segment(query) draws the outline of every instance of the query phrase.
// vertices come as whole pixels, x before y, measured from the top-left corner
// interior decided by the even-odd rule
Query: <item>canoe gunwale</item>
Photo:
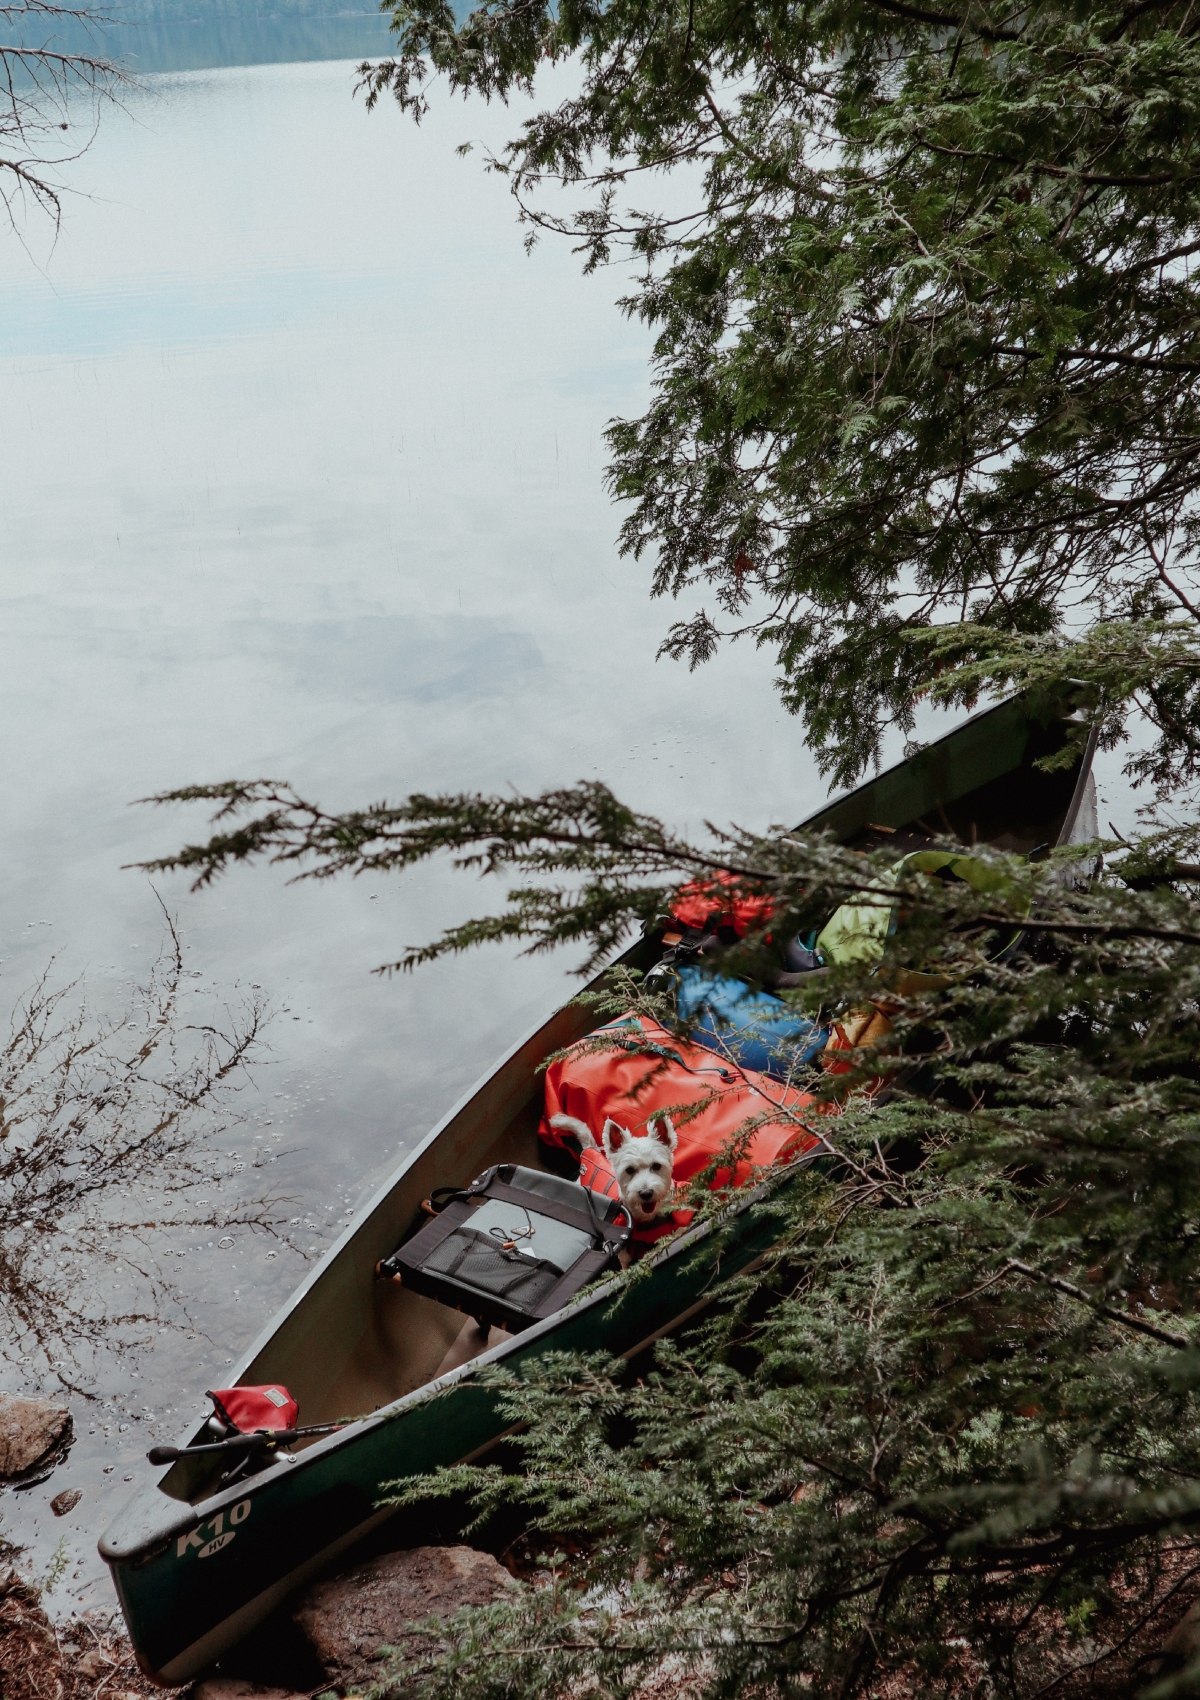
[[[1092,776],[1092,767],[1098,746],[1100,727],[1096,722],[1091,728],[1086,742],[1074,788],[1055,847],[1060,848],[1070,844]]]
[[[163,1506],[178,1506],[178,1512],[128,1547],[103,1536],[98,1547],[107,1563],[133,1567],[156,1557],[169,1542],[276,1480],[314,1466],[421,1405],[445,1397],[483,1371],[516,1356],[586,1312],[620,1300],[629,1284],[627,1271],[617,1272],[578,1294],[559,1311],[374,1412],[347,1420],[335,1433],[318,1438],[298,1454],[282,1453],[265,1469],[194,1503],[158,1497]],[[648,1269],[639,1281],[717,1235],[789,1183],[802,1171],[831,1155],[828,1148],[817,1147],[777,1170],[750,1189],[743,1189],[714,1216],[687,1227],[635,1267]],[[674,1317],[654,1331],[653,1339],[679,1325],[683,1317]],[[622,1356],[633,1356],[651,1342],[647,1339],[630,1346]],[[712,1300],[708,1290],[702,1300],[688,1305],[691,1314]],[[475,1458],[495,1444],[494,1440],[470,1456]],[[719,1275],[715,1268],[708,1285],[710,1289]]]
[[[129,1497],[98,1544],[114,1580],[144,1671],[159,1682],[184,1682],[248,1631],[268,1610],[393,1513],[382,1494],[382,1483],[426,1474],[429,1468],[479,1459],[514,1429],[487,1419],[484,1391],[469,1394],[451,1445],[434,1448],[430,1467],[403,1454],[408,1442],[386,1443],[371,1438],[431,1403],[479,1383],[489,1370],[538,1356],[562,1329],[573,1351],[587,1351],[574,1324],[634,1296],[656,1272],[676,1263],[677,1272],[657,1303],[635,1300],[626,1326],[598,1321],[595,1348],[627,1359],[679,1327],[718,1298],[725,1282],[762,1263],[778,1240],[752,1225],[750,1215],[805,1169],[837,1157],[826,1141],[732,1197],[715,1213],[672,1236],[638,1265],[642,1278],[622,1272],[604,1278],[554,1314],[443,1375],[389,1398],[386,1383],[358,1406],[361,1413],[296,1453],[282,1453],[265,1470],[212,1492],[185,1471],[174,1487],[194,1486],[194,1499],[163,1485],[177,1465]],[[327,1325],[347,1283],[367,1283],[383,1234],[403,1235],[402,1218],[429,1178],[414,1172],[421,1163],[461,1166],[490,1149],[479,1133],[490,1122],[509,1140],[532,1140],[532,1117],[543,1059],[597,1026],[574,997],[527,1030],[453,1104],[390,1172],[229,1372],[230,1382],[283,1379],[298,1330]],[[172,1588],[170,1546],[244,1499],[263,1497],[272,1516],[320,1486],[322,1466],[340,1482],[363,1481],[356,1521],[262,1590],[237,1595],[220,1619],[207,1618]],[[956,800],[1024,770],[1053,743],[1053,727],[1068,720],[1063,713],[1036,714],[1017,696],[981,711],[903,762],[811,814],[793,831],[827,831],[844,843],[880,822],[885,832],[920,817],[909,805],[942,775]],[[1044,811],[1046,836],[1069,842],[1085,796],[1097,740],[1094,728],[1076,764],[1058,771],[1053,806]],[[594,991],[616,965],[639,965],[646,957],[646,943],[639,939],[582,988]],[[185,1450],[204,1433],[196,1417],[178,1443]],[[422,1425],[434,1420],[416,1415],[409,1433],[420,1453]],[[308,1485],[289,1496],[285,1482],[304,1477]],[[343,1374],[337,1352],[330,1359],[334,1380]],[[728,1232],[730,1255],[712,1242]],[[980,777],[976,786],[963,782],[973,766]],[[715,1254],[708,1269],[702,1255],[706,1244]],[[429,1156],[444,1139],[443,1158]]]
[[[121,1524],[134,1520],[119,1514],[99,1543],[100,1555],[110,1564],[136,1563],[151,1544],[157,1549],[172,1531],[193,1527],[202,1511],[214,1512],[243,1496],[251,1483],[263,1486],[309,1461],[318,1461],[427,1398],[437,1396],[471,1379],[476,1370],[499,1360],[555,1330],[566,1316],[605,1301],[620,1275],[577,1297],[571,1305],[437,1380],[414,1389],[374,1411],[348,1420],[337,1432],[307,1445],[300,1454],[285,1454],[266,1471],[196,1500],[172,1495],[161,1485],[174,1466],[135,1496],[128,1509],[142,1511],[140,1539],[120,1539]],[[236,1386],[366,1230],[408,1175],[489,1085],[526,1052],[546,1051],[548,1031],[573,1000],[521,1034],[462,1094],[374,1191],[359,1213],[256,1336],[229,1376]],[[1003,725],[1021,720],[1021,697],[1010,697],[977,713],[903,763],[872,778],[834,802],[825,804],[792,830],[812,830],[845,815],[848,809],[861,814],[879,785],[922,760],[928,761],[964,738],[977,738],[987,722]],[[1059,840],[1069,833],[1083,800],[1098,738],[1094,726],[1080,760]],[[654,1258],[654,1265],[682,1252],[714,1229],[712,1220],[673,1237]],[[581,988],[586,992],[598,987],[612,968],[631,961],[640,951],[638,940]],[[184,1451],[202,1432],[194,1418],[176,1442]],[[757,1201],[758,1188],[729,1207],[734,1214]],[[151,1505],[162,1507],[162,1519],[146,1515]],[[1036,719],[1026,711],[1023,724],[1032,728]]]

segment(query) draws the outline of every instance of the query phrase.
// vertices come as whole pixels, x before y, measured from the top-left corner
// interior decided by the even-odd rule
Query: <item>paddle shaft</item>
[[[156,1446],[146,1454],[148,1462],[155,1465],[165,1464],[200,1454],[209,1454],[264,1446],[273,1449],[301,1438],[334,1432],[341,1424],[327,1424],[284,1430],[260,1430],[245,1434],[238,1434],[216,1442],[182,1448],[170,1446]]]

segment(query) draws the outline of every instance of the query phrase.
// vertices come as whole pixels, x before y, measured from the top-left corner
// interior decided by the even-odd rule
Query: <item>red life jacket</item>
[[[652,1222],[635,1226],[630,1237],[635,1244],[646,1245],[651,1244],[690,1224],[696,1215],[695,1211],[687,1207],[679,1207],[664,1217],[657,1218]]]
[[[619,1199],[619,1190],[609,1159],[601,1147],[587,1147],[581,1151],[579,1183],[609,1199]],[[557,1143],[562,1140],[557,1128],[554,1132]]]
[[[563,1113],[582,1121],[599,1141],[605,1121],[610,1117],[637,1137],[648,1122],[673,1109],[713,1098],[697,1115],[678,1126],[673,1169],[676,1185],[684,1186],[736,1138],[748,1118],[762,1118],[734,1166],[718,1169],[711,1183],[714,1191],[744,1185],[758,1170],[793,1157],[821,1142],[817,1134],[795,1120],[795,1112],[813,1106],[813,1116],[826,1113],[813,1097],[749,1071],[739,1070],[702,1047],[680,1040],[657,1023],[628,1015],[602,1031],[624,1042],[624,1048],[590,1052],[577,1047],[546,1070],[545,1105],[538,1136],[552,1144],[564,1144],[564,1134],[550,1126],[550,1117]],[[589,1174],[598,1169],[603,1153],[587,1152]]]

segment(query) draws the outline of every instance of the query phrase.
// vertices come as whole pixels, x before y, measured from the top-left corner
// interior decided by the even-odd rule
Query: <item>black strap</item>
[[[409,1239],[378,1265],[378,1272],[381,1277],[387,1277],[412,1266],[412,1247],[417,1246],[419,1256],[428,1256],[469,1219],[473,1211],[472,1202],[466,1193],[459,1191],[446,1204],[438,1214],[425,1224]]]
[[[534,1315],[540,1319],[552,1315],[594,1279],[606,1273],[613,1265],[612,1253],[601,1249],[587,1253],[572,1266],[555,1285],[535,1306]]]
[[[643,1034],[639,1041],[616,1038],[615,1042],[618,1048],[632,1055],[649,1053],[676,1064],[691,1074],[698,1075],[708,1073],[716,1073],[727,1083],[734,1083],[739,1076],[729,1070],[715,1066],[711,1067],[697,1068],[689,1065],[677,1051],[647,1040]]]
[[[590,1200],[585,1197],[584,1208],[580,1209],[523,1189],[516,1188],[497,1178],[493,1178],[477,1192],[472,1189],[473,1196],[492,1198],[516,1204],[530,1212],[540,1214],[600,1236],[610,1243],[622,1245],[628,1240],[630,1228],[621,1229],[614,1224],[597,1217]],[[588,1189],[582,1189],[586,1196]]]

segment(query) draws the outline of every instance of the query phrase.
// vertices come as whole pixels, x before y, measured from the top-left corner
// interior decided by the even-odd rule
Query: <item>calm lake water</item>
[[[375,38],[340,43],[344,59],[150,75],[77,166],[57,246],[37,227],[0,243],[1,683],[4,710],[0,991],[10,1008],[56,952],[56,975],[84,974],[97,1001],[114,1001],[157,950],[162,920],[148,880],[122,867],[200,833],[203,817],[129,806],[134,798],[187,781],[270,774],[334,806],[426,789],[530,788],[602,775],[633,803],[695,828],[706,818],[758,826],[800,818],[825,796],[796,724],[776,704],[767,657],[737,649],[697,675],[654,657],[673,610],[647,601],[645,568],[617,559],[615,514],[602,489],[604,423],[646,404],[648,335],[614,309],[619,277],[582,278],[566,245],[543,245],[527,258],[507,193],[457,142],[500,143],[516,117],[441,104],[420,129],[353,99],[354,58],[374,49]],[[180,923],[201,994],[219,1003],[253,983],[275,1002],[271,1055],[241,1105],[248,1119],[230,1147],[276,1155],[269,1180],[297,1200],[304,1244],[318,1253],[357,1204],[499,1052],[571,990],[570,959],[526,961],[497,949],[390,981],[369,970],[498,896],[469,878],[436,868],[388,880],[290,887],[273,871],[235,874],[203,896],[170,879],[159,886]],[[4,1532],[27,1543],[35,1572],[61,1537],[72,1563],[49,1603],[63,1611],[112,1601],[94,1546],[117,1501],[143,1478],[146,1445],[177,1434],[181,1417],[284,1300],[303,1264],[243,1235],[229,1252],[194,1243],[186,1267],[196,1333],[155,1336],[136,1363],[103,1367],[95,1407],[74,1399],[79,1444],[46,1487],[0,1499]],[[54,1520],[47,1499],[70,1485],[84,1490],[76,1512]],[[22,1366],[9,1363],[1,1384],[22,1391]]]

